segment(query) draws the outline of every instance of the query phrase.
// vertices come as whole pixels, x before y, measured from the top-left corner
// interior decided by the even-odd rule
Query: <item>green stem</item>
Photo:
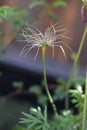
[[[83,116],[82,125],[82,129],[80,130],[85,130],[86,119],[87,113],[87,71],[86,74],[86,78],[85,91],[84,103],[83,110]]]
[[[48,86],[46,73],[45,60],[45,51],[46,47],[43,46],[42,49],[42,63],[43,67],[44,79],[44,83],[47,95],[48,95],[49,100],[51,104],[56,117],[58,117],[57,109],[55,104],[54,103],[53,99],[50,93]]]
[[[76,70],[79,59],[81,53],[84,43],[85,38],[87,34],[87,25],[84,30],[84,31],[80,44],[77,54],[75,58],[74,65],[73,63],[72,69],[70,73],[70,74],[67,84],[66,89],[67,87],[67,94],[65,102],[66,109],[70,108],[69,107],[69,90],[71,83],[72,80]]]

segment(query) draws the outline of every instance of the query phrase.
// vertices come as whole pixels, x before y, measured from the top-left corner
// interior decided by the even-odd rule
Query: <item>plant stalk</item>
[[[42,48],[42,61],[43,69],[44,79],[44,83],[46,91],[48,97],[54,112],[56,117],[58,118],[58,114],[59,115],[57,111],[57,109],[52,97],[48,87],[47,79],[46,72],[45,59],[45,53],[46,47],[44,45]]]
[[[69,90],[71,83],[72,80],[74,76],[78,63],[80,57],[80,53],[81,54],[84,43],[86,35],[87,35],[87,24],[84,30],[84,31],[80,44],[78,51],[76,55],[74,63],[72,67],[72,69],[70,73],[70,74],[66,87],[67,91],[67,95],[65,101],[65,106],[67,110],[69,107]]]
[[[87,70],[86,73],[86,77],[85,88],[85,92],[84,101],[83,112],[82,125],[82,129],[80,130],[85,130],[86,119],[87,113]]]

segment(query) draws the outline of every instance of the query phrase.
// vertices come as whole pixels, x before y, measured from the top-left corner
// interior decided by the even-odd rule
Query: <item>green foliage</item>
[[[18,83],[18,81],[14,81],[13,83],[12,81],[12,86],[15,88],[19,89],[23,89],[24,85],[23,82],[19,81]]]
[[[47,5],[47,3],[45,2],[40,1],[42,0],[38,0],[34,1],[29,4],[29,8],[31,9],[38,6],[46,7]]]
[[[17,27],[15,26],[19,27],[17,26],[23,24],[23,20],[26,18],[27,14],[28,13],[24,10],[21,10],[21,11],[17,8],[19,7],[12,7],[12,8],[8,6],[1,6],[0,9],[0,22],[3,22],[3,20],[13,20],[13,28],[14,26]]]
[[[23,127],[18,125],[12,130],[27,130]]]
[[[85,78],[80,76],[78,77],[76,77],[72,79],[72,81],[71,85],[75,86],[73,87],[78,87],[78,85],[83,86],[85,82]]]
[[[10,7],[6,6],[1,6],[0,9],[0,17],[7,19],[9,19],[9,18],[8,15],[9,17],[9,12],[11,12],[11,11]]]
[[[72,61],[75,61],[76,56],[76,52],[72,52],[70,56],[71,56]]]
[[[74,105],[75,103],[75,106],[79,108],[83,108],[83,104],[84,98],[83,89],[82,85],[83,86],[85,82],[85,78],[83,77],[76,77],[72,79],[71,82],[71,86],[73,86],[72,90],[71,88],[69,92],[71,98],[69,99],[71,100]],[[67,82],[66,80],[60,78],[60,79],[57,80],[58,84],[59,84],[54,91],[54,93],[53,97],[55,101],[60,100],[66,99],[65,98],[67,95],[67,90],[66,86]]]
[[[49,13],[48,16],[50,19],[56,22],[58,22],[58,17],[55,13],[51,12],[53,13]]]
[[[47,94],[44,94],[40,86],[36,85],[32,85],[34,86],[30,86],[28,90],[29,92],[35,94],[37,97],[37,101],[39,104],[39,105],[43,106],[47,105],[48,99],[46,95]]]
[[[72,98],[72,103],[74,103],[76,107],[81,108],[82,110],[84,101],[84,96],[82,88],[79,84],[75,89],[70,90],[70,95]]]
[[[67,95],[66,86],[67,81],[62,78],[60,78],[57,80],[58,84],[54,90],[54,92],[53,97],[55,101],[59,100],[63,100],[66,96]]]
[[[47,121],[47,108],[45,107],[43,114],[40,107],[37,107],[37,109],[33,108],[30,109],[30,114],[29,114],[22,112],[22,114],[26,117],[24,118],[20,118],[20,123],[22,123],[26,124],[27,128],[27,130],[49,130],[49,125]]]
[[[47,3],[47,2],[39,0],[35,0],[29,4],[29,8],[31,9],[38,6],[47,7],[51,6]],[[66,7],[67,5],[65,1],[63,0],[55,0],[52,2],[52,6],[55,8],[61,6],[62,7]]]
[[[67,94],[67,91],[62,87],[64,86],[58,86],[58,87],[54,89],[54,93],[53,98],[55,101],[62,100],[64,99]]]
[[[68,82],[62,78],[58,78],[58,81],[57,79],[58,84],[63,85],[64,85]]]
[[[30,86],[28,90],[29,90],[30,93],[39,94],[43,93],[42,92],[41,88],[39,87],[41,86],[35,85],[31,86]]]
[[[83,112],[81,111],[81,113],[74,115],[70,110],[66,110],[62,111],[60,115],[56,118],[57,117],[53,116],[53,114],[51,119],[47,118],[48,117],[47,113],[47,109],[45,106],[44,112],[42,112],[40,107],[36,108],[38,109],[34,108],[31,108],[29,113],[25,113],[23,112],[21,113],[25,116],[24,118],[20,118],[20,123],[22,123],[26,126],[24,130],[26,129],[29,130],[77,130],[81,127],[82,115]],[[84,78],[80,77],[76,78],[78,79],[73,79],[72,81],[72,85],[74,85],[74,88],[70,90],[71,101],[72,101],[79,110],[81,110],[83,109],[84,96],[83,91],[82,85],[84,84]],[[53,97],[56,98],[57,100],[61,100],[65,98],[63,97],[66,97],[66,85],[67,81],[62,79],[59,79],[58,81],[59,85],[55,90],[54,88]],[[32,93],[36,93],[37,97],[41,100],[41,103],[43,103],[43,107],[45,105],[42,99],[42,96],[44,100],[44,95],[41,88],[39,87],[41,86],[36,85],[34,86],[30,86],[32,87],[28,90]],[[19,128],[18,130],[20,130]]]
[[[77,124],[76,120],[76,116],[75,116],[70,112],[72,111],[66,110],[68,111],[63,111],[61,115],[59,117],[58,121],[59,123],[57,125],[59,124],[58,129],[59,127],[59,130],[62,130],[60,129],[64,130],[77,130],[78,125]]]
[[[48,96],[47,98],[46,94],[40,94],[42,95],[38,95],[37,100],[39,105],[40,104],[42,106],[48,105],[47,104],[48,100]]]
[[[77,124],[76,120],[77,120],[76,116],[72,116],[74,115],[69,111],[63,111],[61,115],[60,114],[58,118],[53,118],[53,120],[49,120],[47,117],[47,108],[45,107],[43,114],[40,107],[36,108],[38,109],[34,108],[31,108],[29,113],[26,113],[22,112],[22,114],[26,117],[24,118],[20,118],[20,123],[21,123],[25,124],[27,128],[25,129],[30,130],[77,130],[77,129],[79,125],[80,124]]]
[[[50,19],[53,20],[54,22],[58,22],[58,16],[56,15],[56,13],[54,13],[53,9],[58,8],[58,7],[66,7],[67,6],[67,2],[65,0],[55,0],[51,2],[50,3],[46,1],[41,1],[41,0],[33,0],[29,5],[28,7],[29,7],[29,9],[32,9],[39,6],[43,7],[43,11],[44,13],[42,14],[42,16],[46,16],[49,17]],[[40,14],[41,15],[41,14]]]
[[[74,77],[71,81],[71,86],[75,86],[73,87],[79,86],[77,85],[83,86],[85,82],[85,78],[81,76],[76,76],[78,77]],[[59,78],[57,81],[57,82],[59,85],[60,86],[64,88],[62,89],[66,89],[67,80],[63,79],[64,78]]]
[[[54,8],[55,7],[60,7],[58,6],[65,7],[67,6],[67,3],[63,0],[55,0],[53,3]]]

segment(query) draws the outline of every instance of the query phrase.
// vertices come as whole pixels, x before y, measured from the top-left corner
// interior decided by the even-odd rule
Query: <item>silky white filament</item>
[[[29,24],[26,24],[25,28],[22,30],[22,34],[24,38],[24,41],[28,42],[27,43],[23,48],[21,51],[19,55],[20,56],[26,57],[26,56],[33,48],[37,48],[36,54],[34,59],[36,59],[37,56],[39,52],[40,47],[44,47],[42,46],[44,45],[52,47],[52,58],[54,55],[54,49],[55,47],[59,47],[63,53],[66,59],[66,55],[64,50],[62,44],[69,48],[71,50],[72,50],[63,40],[63,38],[70,39],[71,39],[70,37],[66,36],[67,32],[67,29],[62,26],[64,25],[58,25],[60,24],[59,22],[54,25],[51,24],[51,27],[47,28],[44,34],[38,29],[33,26]]]

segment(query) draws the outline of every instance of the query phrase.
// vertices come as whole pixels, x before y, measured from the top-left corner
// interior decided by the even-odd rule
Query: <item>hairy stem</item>
[[[66,89],[67,87],[67,94],[65,102],[66,108],[67,110],[69,107],[69,90],[71,83],[72,80],[76,70],[80,56],[80,54],[81,54],[84,43],[86,35],[87,35],[87,24],[84,30],[84,31],[80,44],[77,54],[75,58],[74,65],[73,63],[72,69],[70,73],[70,74],[67,84]]]
[[[58,117],[57,109],[52,97],[48,87],[47,79],[46,72],[45,59],[45,51],[46,47],[42,47],[42,61],[43,69],[44,79],[44,83],[47,95],[51,104],[56,117]]]
[[[83,112],[82,125],[82,129],[80,130],[85,130],[86,119],[87,113],[87,70],[86,72],[86,76],[85,89],[85,94],[84,101]]]

